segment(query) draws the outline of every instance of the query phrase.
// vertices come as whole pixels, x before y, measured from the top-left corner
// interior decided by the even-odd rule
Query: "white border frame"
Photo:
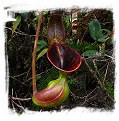
[[[43,121],[48,120],[54,121],[58,120],[92,120],[90,121],[97,120],[114,120],[114,121],[118,120],[117,118],[119,110],[119,90],[118,69],[119,65],[118,62],[119,56],[118,52],[119,44],[118,38],[119,32],[119,28],[118,1],[114,0],[113,1],[105,0],[81,0],[83,1],[77,0],[62,0],[58,1],[54,0],[36,0],[30,1],[26,0],[20,0],[18,3],[18,0],[4,0],[2,1],[1,2],[2,6],[0,17],[0,32],[1,36],[0,45],[0,56],[1,54],[0,61],[0,90],[0,115],[1,121],[3,120],[7,121],[8,120],[17,121],[15,120],[45,120]],[[76,108],[71,110],[67,110],[59,112],[55,112],[55,110],[53,113],[45,112],[37,112],[27,111],[20,116],[18,116],[18,114],[13,112],[8,109],[8,98],[6,90],[5,75],[6,77],[5,62],[5,56],[4,37],[4,30],[3,26],[6,20],[7,21],[9,19],[7,15],[5,10],[2,8],[7,6],[11,6],[13,11],[26,10],[35,10],[33,9],[40,10],[46,9],[65,8],[70,8],[74,6],[77,6],[81,8],[87,7],[92,8],[112,8],[114,13],[114,24],[115,32],[114,36],[115,42],[115,58],[116,66],[115,71],[116,69],[115,80],[115,101],[116,99],[115,107],[114,111],[110,112],[104,111],[106,112],[101,112],[98,110],[89,109],[83,108]],[[29,116],[28,119],[27,118],[27,116]]]

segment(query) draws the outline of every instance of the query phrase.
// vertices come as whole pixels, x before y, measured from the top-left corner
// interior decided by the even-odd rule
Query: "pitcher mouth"
[[[64,72],[72,72],[79,68],[82,62],[82,59],[80,55],[77,51],[70,47],[64,44],[62,44],[59,42],[54,42],[49,49],[47,53],[47,57],[49,60],[53,65],[54,66],[58,69]]]

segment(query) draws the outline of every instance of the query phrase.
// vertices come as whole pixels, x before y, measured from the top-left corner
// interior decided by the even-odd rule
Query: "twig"
[[[14,100],[27,101],[31,100],[31,98],[24,98],[12,97],[14,96],[10,97]]]
[[[85,58],[83,58],[84,61],[90,72],[97,81],[101,88],[103,89],[104,88],[100,80],[97,76],[95,72],[95,71],[92,70],[92,69],[88,64]]]
[[[80,98],[80,99],[87,98],[98,88],[96,87],[95,89],[91,91],[88,95],[81,97]]]
[[[13,97],[13,89],[12,89],[12,95],[10,99],[11,99],[12,105],[14,111],[15,110],[14,103],[17,107],[21,108],[24,111],[24,107],[21,105],[20,100],[17,101],[20,103],[18,104],[14,101],[15,97]],[[17,100],[18,98],[16,98]],[[17,93],[16,96],[17,96]],[[20,104],[20,105],[19,104]]]
[[[29,73],[31,69],[31,66],[27,72],[25,81],[26,81]]]
[[[15,110],[15,108],[12,100],[11,99],[12,103],[13,110]],[[12,89],[12,97],[13,95],[13,87]]]
[[[24,83],[22,82],[21,81],[17,79],[12,76],[9,77],[16,81],[22,84]]]
[[[81,98],[79,99],[84,99],[84,101],[80,106],[84,105],[84,103],[91,99],[95,96],[97,96],[97,94],[89,98],[88,97],[98,88],[96,87],[95,89],[90,92],[90,93],[85,96],[81,97],[74,95],[70,90],[70,92],[74,98],[75,101],[75,97],[77,99]]]
[[[17,104],[12,98],[11,100],[16,106],[20,108],[24,111],[25,111],[24,107],[19,105],[20,104]]]
[[[76,94],[72,94],[74,93],[70,90],[70,92],[74,98],[75,100],[75,98],[79,98],[81,97],[74,95]]]
[[[97,94],[95,94],[95,95],[87,99],[86,97],[85,100],[80,106],[82,106],[88,101],[93,98],[97,96]]]
[[[97,81],[101,88],[103,92],[105,92],[108,97],[109,97],[112,102],[114,102],[113,98],[110,96],[105,87],[102,83],[103,81],[97,77],[97,76],[94,70],[92,70],[92,69],[88,64],[85,58],[83,58],[84,61],[90,72]]]
[[[16,78],[16,77],[19,77],[27,73],[27,72],[22,73],[18,75],[12,76],[13,77]],[[11,77],[11,76],[10,77]]]
[[[95,59],[96,61],[105,62],[109,61],[110,59],[109,57],[108,59],[104,59],[103,61],[103,59],[101,60]]]
[[[106,54],[104,56],[111,58],[113,61],[114,59],[115,58],[111,56]]]
[[[83,39],[88,29],[87,27],[80,41],[81,45],[83,40]]]
[[[104,77],[103,85],[104,83],[104,82],[106,79],[107,72],[108,70],[109,64],[108,62],[107,66]]]
[[[96,61],[95,63],[96,60],[94,58],[93,63],[96,70],[96,72],[100,78],[100,75],[98,69],[96,65]]]
[[[21,103],[18,99],[18,103],[20,104],[21,107],[23,105]],[[15,92],[16,97],[17,97],[17,93]]]
[[[25,35],[30,36],[34,36],[35,37],[37,35],[33,35],[27,34],[19,30],[18,31],[20,32],[15,31],[14,33],[21,35],[24,35],[27,36]],[[6,27],[4,28],[12,31],[12,28]]]
[[[36,77],[43,74],[48,72],[50,69],[47,70],[36,75]],[[21,84],[24,84],[24,86],[27,81],[28,83],[28,81],[33,79],[33,77],[31,77],[29,78]],[[18,81],[18,80],[14,78],[11,76],[10,77],[12,78]],[[27,73],[27,72],[26,71],[26,73]],[[19,75],[18,74],[18,76],[19,76]],[[17,76],[16,75],[16,77],[17,77]]]

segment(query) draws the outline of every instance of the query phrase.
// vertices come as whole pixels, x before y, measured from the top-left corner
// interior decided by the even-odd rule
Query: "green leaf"
[[[65,18],[66,26],[68,27],[70,23],[70,16],[68,14]]]
[[[101,28],[101,26],[98,20],[97,19],[93,19],[88,25],[89,29],[89,32],[92,38],[95,40],[98,38],[96,38],[96,34]]]
[[[39,54],[36,60],[37,60],[45,54],[48,50],[48,48],[46,48],[42,50]]]
[[[96,34],[96,36],[97,40],[101,38],[105,38],[109,36],[110,35],[110,31],[106,29],[100,29]]]
[[[105,80],[106,89],[109,94],[113,99],[114,97],[114,89],[112,84],[107,80]]]
[[[114,38],[113,37],[108,40],[108,45],[113,45],[114,43]]]
[[[46,13],[44,14],[48,14],[49,11],[46,10],[42,12]]]
[[[87,50],[89,51],[85,51],[82,55],[84,56],[91,57],[98,56],[99,55],[98,51],[94,50]]]
[[[39,80],[41,77],[41,75],[36,75],[36,80]]]
[[[69,77],[67,81],[68,81],[68,84],[73,85],[78,85],[76,79],[72,77]]]
[[[42,49],[47,46],[47,42],[43,40],[40,40],[38,41],[37,52],[41,50]]]
[[[100,42],[105,42],[107,40],[103,37],[102,37],[96,41]]]
[[[40,20],[39,19],[40,16],[38,10],[37,12],[36,10],[35,15],[36,20]]]
[[[12,30],[12,34],[13,36],[14,32],[21,21],[21,16],[17,16],[16,19],[17,20],[13,22]]]
[[[23,12],[25,13],[21,13],[22,17],[23,17],[24,21],[27,21],[29,16],[29,12]]]

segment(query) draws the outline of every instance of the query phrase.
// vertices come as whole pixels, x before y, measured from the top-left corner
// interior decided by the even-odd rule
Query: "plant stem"
[[[64,78],[65,78],[66,80],[67,76],[68,73],[61,71],[59,71],[59,77]]]
[[[37,92],[36,83],[36,67],[35,69],[36,63],[36,52],[38,40],[39,33],[40,31],[41,23],[43,16],[43,12],[40,12],[42,13],[38,16],[40,16],[38,22],[38,27],[37,28],[35,40],[34,44],[34,48],[32,56],[32,70],[33,84],[33,93],[36,92]]]

